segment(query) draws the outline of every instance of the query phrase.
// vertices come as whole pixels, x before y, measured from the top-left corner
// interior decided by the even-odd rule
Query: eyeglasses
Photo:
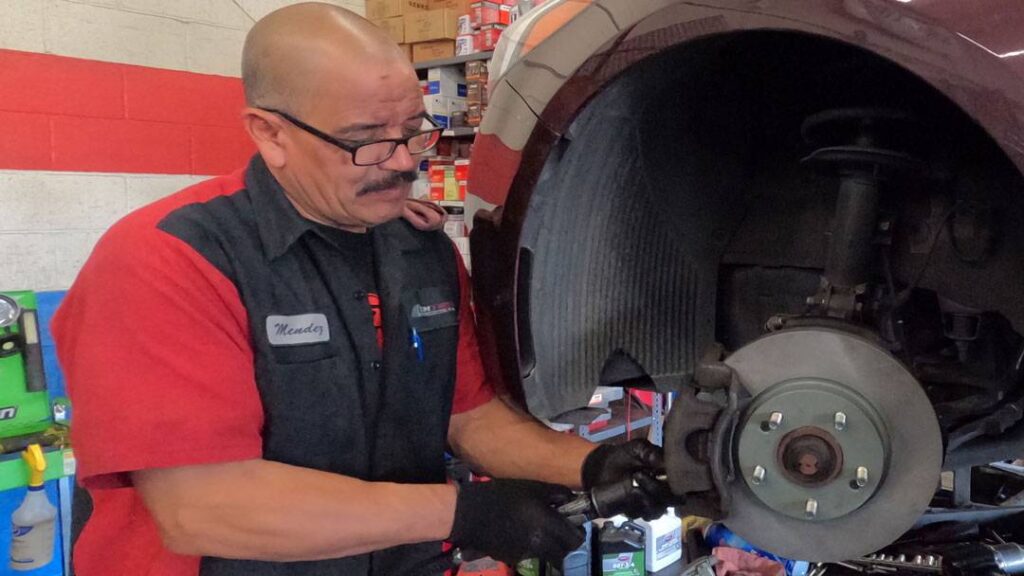
[[[262,110],[278,115],[302,130],[322,140],[346,151],[352,155],[353,163],[358,166],[370,166],[380,164],[391,158],[400,144],[405,145],[411,155],[421,154],[435,147],[440,139],[443,127],[427,115],[423,116],[425,128],[409,137],[393,139],[385,139],[347,143],[331,136],[307,124],[285,112],[275,109],[261,108]]]

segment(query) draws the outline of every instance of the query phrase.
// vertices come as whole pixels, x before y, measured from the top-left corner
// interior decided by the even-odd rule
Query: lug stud
[[[806,502],[805,507],[805,514],[807,518],[815,518],[817,514],[818,508],[818,501],[812,498],[808,498]]]
[[[836,431],[842,431],[846,429],[847,423],[847,415],[843,412],[836,412],[834,415],[834,427]]]
[[[754,469],[751,479],[751,482],[755,485],[760,485],[764,481],[766,474],[766,469],[758,464]]]

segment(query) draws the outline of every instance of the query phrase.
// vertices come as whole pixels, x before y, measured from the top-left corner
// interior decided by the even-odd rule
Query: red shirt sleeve
[[[78,462],[80,480],[88,489],[130,485],[129,472],[148,468],[181,466],[258,458],[262,455],[263,412],[255,382],[247,316],[234,285],[211,264],[181,240],[155,228],[154,223],[130,216],[104,235],[65,298],[52,323],[59,361],[65,374],[73,411],[72,440]]]
[[[492,386],[487,380],[483,365],[477,340],[475,316],[473,311],[470,280],[461,256],[456,249],[455,254],[458,270],[461,296],[460,305],[459,337],[456,368],[455,391],[452,413],[457,414],[471,410],[488,402],[494,395]]]

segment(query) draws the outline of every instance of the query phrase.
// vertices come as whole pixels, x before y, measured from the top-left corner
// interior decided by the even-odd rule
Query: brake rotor
[[[731,448],[736,476],[725,485],[731,499],[725,525],[754,545],[784,557],[812,561],[841,561],[866,555],[890,544],[914,525],[931,500],[941,472],[942,448],[940,431],[933,408],[917,381],[895,358],[874,343],[853,334],[825,328],[802,328],[773,333],[744,346],[725,360],[753,398],[740,418]]]

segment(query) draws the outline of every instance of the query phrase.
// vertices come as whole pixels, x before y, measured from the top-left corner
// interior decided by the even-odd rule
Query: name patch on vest
[[[287,346],[309,344],[330,341],[329,325],[326,316],[320,313],[305,314],[288,316],[280,315],[268,315],[266,322],[267,337],[271,346]]]

